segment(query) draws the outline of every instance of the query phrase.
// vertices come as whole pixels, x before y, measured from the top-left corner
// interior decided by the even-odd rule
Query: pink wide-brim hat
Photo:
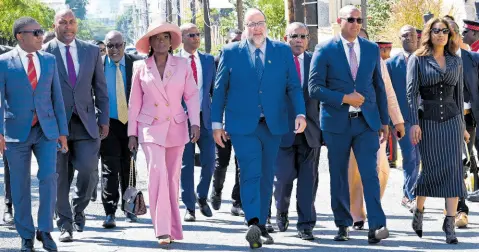
[[[177,25],[166,22],[159,21],[151,24],[148,28],[147,33],[140,38],[136,43],[135,47],[139,53],[148,54],[150,50],[150,45],[149,38],[160,33],[169,32],[171,37],[171,46],[173,50],[179,47],[182,42],[182,38],[180,29]]]

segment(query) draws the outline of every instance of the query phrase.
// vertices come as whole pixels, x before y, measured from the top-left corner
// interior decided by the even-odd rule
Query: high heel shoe
[[[423,232],[423,218],[424,212],[422,212],[416,207],[413,212],[413,216],[412,227],[416,234],[421,238],[422,238]]]
[[[158,237],[157,236],[158,242],[161,245],[167,245],[171,243],[171,240],[169,235],[163,235]]]
[[[444,220],[442,228],[446,235],[446,243],[451,244],[457,244],[458,242],[458,240],[455,233],[455,217],[453,216],[446,216]]]

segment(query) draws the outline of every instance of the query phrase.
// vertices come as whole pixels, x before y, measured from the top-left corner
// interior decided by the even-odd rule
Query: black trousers
[[[4,171],[4,204],[7,206],[11,207],[12,205],[12,200],[10,182],[10,174],[8,162],[6,156],[7,155],[3,155]]]
[[[473,117],[472,113],[470,113],[464,116],[464,117],[466,125],[466,129],[467,131],[470,135],[470,141],[467,145],[468,150],[470,157],[470,171],[477,175],[477,164],[475,155],[473,150],[475,141],[474,140],[476,137],[476,123]],[[458,205],[457,211],[459,212],[463,212],[467,214],[469,213],[469,209],[467,205],[466,206],[466,202],[465,198],[460,198]],[[465,169],[464,173],[466,178],[467,174],[467,170]]]
[[[109,135],[102,141],[100,149],[101,163],[102,195],[101,194],[102,201],[106,215],[115,214],[120,199],[119,186],[121,190],[121,197],[122,197],[129,184],[130,164],[131,153],[128,146],[127,123],[126,125],[115,119],[110,119],[110,128]],[[122,200],[121,210],[123,210],[124,201]],[[136,186],[136,182],[134,177],[133,185]]]
[[[215,170],[213,176],[213,192],[220,194],[222,191],[226,175],[227,168],[230,161],[232,149],[232,144],[230,139],[225,144],[225,148],[219,147],[221,146],[216,145],[216,151]],[[233,188],[231,197],[233,201],[233,206],[241,206],[240,187],[239,178],[240,174],[240,170],[236,156],[235,157],[235,184]]]

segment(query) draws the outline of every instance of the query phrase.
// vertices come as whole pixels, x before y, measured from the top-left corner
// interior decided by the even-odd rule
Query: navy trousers
[[[348,167],[351,147],[356,157],[363,186],[369,225],[369,229],[376,229],[382,226],[386,226],[386,218],[381,205],[380,196],[380,187],[377,169],[377,154],[379,147],[379,136],[377,131],[373,131],[368,125],[362,116],[349,119],[349,129],[340,134],[323,131],[323,136],[328,149],[328,153],[331,189],[331,205],[335,221],[337,227],[343,226],[347,227],[353,225],[353,220],[350,211],[350,200],[348,178]]]
[[[270,208],[270,202],[272,195],[275,170],[275,164],[281,139],[281,135],[272,135],[265,122],[260,122],[253,133],[246,135],[231,134],[231,139],[240,167],[240,188],[241,200],[246,220],[250,221],[257,218],[260,224],[265,225]]]

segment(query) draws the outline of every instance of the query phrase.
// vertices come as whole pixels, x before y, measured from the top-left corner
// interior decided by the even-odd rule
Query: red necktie
[[[35,90],[38,82],[37,80],[37,76],[33,60],[33,54],[27,54],[28,62],[28,68],[27,72],[28,78],[32,86],[33,90]],[[38,118],[36,113],[34,113],[33,120],[31,125],[33,126],[38,122]]]
[[[190,55],[191,61],[191,66],[193,73],[196,84],[198,85],[197,73],[197,69],[195,61],[195,58],[194,60],[195,56],[194,55]]]
[[[300,82],[300,83],[302,87],[302,82],[301,78],[302,79],[301,77],[300,64],[297,56],[294,56],[294,60],[296,67],[296,68]]]

